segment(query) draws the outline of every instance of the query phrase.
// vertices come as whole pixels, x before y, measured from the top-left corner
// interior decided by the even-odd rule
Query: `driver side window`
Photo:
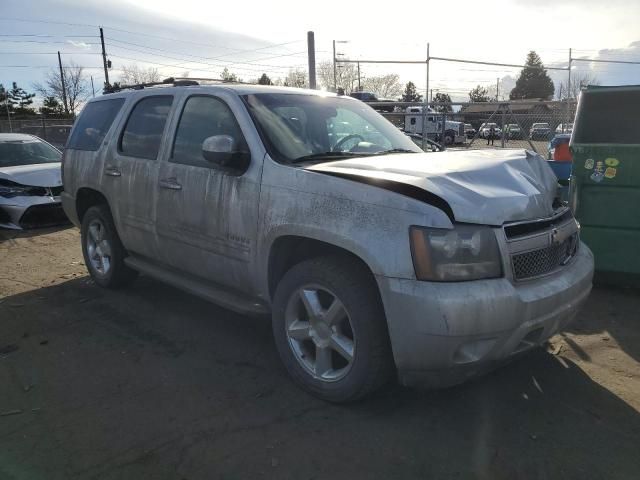
[[[336,108],[337,116],[327,119],[327,130],[332,148],[351,135],[355,137],[353,142],[345,142],[345,147],[353,147],[355,143],[359,141],[369,142],[378,145],[384,149],[392,148],[391,143],[369,122],[354,112],[343,108]]]
[[[216,168],[215,164],[207,161],[202,154],[202,146],[205,139],[212,136],[221,135],[228,135],[234,138],[239,151],[249,150],[232,111],[224,102],[214,97],[194,95],[188,98],[184,106],[177,129],[172,152],[169,162],[208,168]]]

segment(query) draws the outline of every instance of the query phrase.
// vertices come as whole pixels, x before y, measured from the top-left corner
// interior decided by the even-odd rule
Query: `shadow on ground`
[[[52,227],[40,228],[36,228],[24,230],[14,230],[0,227],[0,243],[13,240],[20,238],[30,238],[42,235],[49,234],[68,229],[73,227],[73,225],[69,223]]]
[[[278,362],[267,320],[236,315],[143,277],[131,290],[111,292],[97,288],[85,277],[3,299],[0,309],[0,413],[11,414],[0,417],[0,479],[238,479],[253,478],[302,479],[347,478],[600,479],[635,479],[640,471],[640,419],[637,411],[594,381],[572,362],[539,350],[478,381],[444,391],[423,393],[395,387],[368,401],[344,407],[325,404],[294,388]],[[606,329],[595,315],[588,328]]]
[[[640,289],[602,286],[592,290],[588,306],[584,309],[588,312],[579,322],[575,322],[569,331],[577,334],[588,335],[598,334],[609,335],[614,339],[623,351],[637,362],[640,362]],[[588,355],[575,345],[571,345],[571,340],[565,336],[565,340],[583,360],[588,359]]]

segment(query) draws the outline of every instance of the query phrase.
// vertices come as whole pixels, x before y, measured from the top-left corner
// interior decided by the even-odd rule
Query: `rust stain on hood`
[[[543,157],[533,152],[525,150],[479,150],[475,151],[452,151],[437,153],[384,155],[321,163],[306,168],[313,171],[347,176],[355,180],[359,178],[374,185],[379,180],[411,185],[442,198],[451,207],[456,221],[490,225],[501,225],[506,222],[550,217],[553,213],[553,202],[557,192],[557,179]]]

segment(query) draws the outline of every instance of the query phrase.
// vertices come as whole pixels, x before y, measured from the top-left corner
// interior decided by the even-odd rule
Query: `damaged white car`
[[[11,134],[0,134],[0,227],[15,229],[42,227],[56,225],[67,222],[66,217],[62,209],[59,196],[62,191],[61,168],[60,169],[61,152],[46,142],[32,135],[9,133]]]

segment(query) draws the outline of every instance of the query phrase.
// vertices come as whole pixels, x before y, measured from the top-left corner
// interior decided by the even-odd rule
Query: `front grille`
[[[31,228],[53,226],[68,223],[68,220],[64,212],[60,203],[51,203],[53,204],[36,205],[28,208],[22,216],[19,223],[22,228]]]
[[[523,253],[515,254],[511,256],[514,275],[515,280],[522,280],[540,276],[550,273],[568,262],[575,254],[579,243],[578,238],[578,234],[574,233],[563,241],[557,244],[553,244],[543,248]]]

